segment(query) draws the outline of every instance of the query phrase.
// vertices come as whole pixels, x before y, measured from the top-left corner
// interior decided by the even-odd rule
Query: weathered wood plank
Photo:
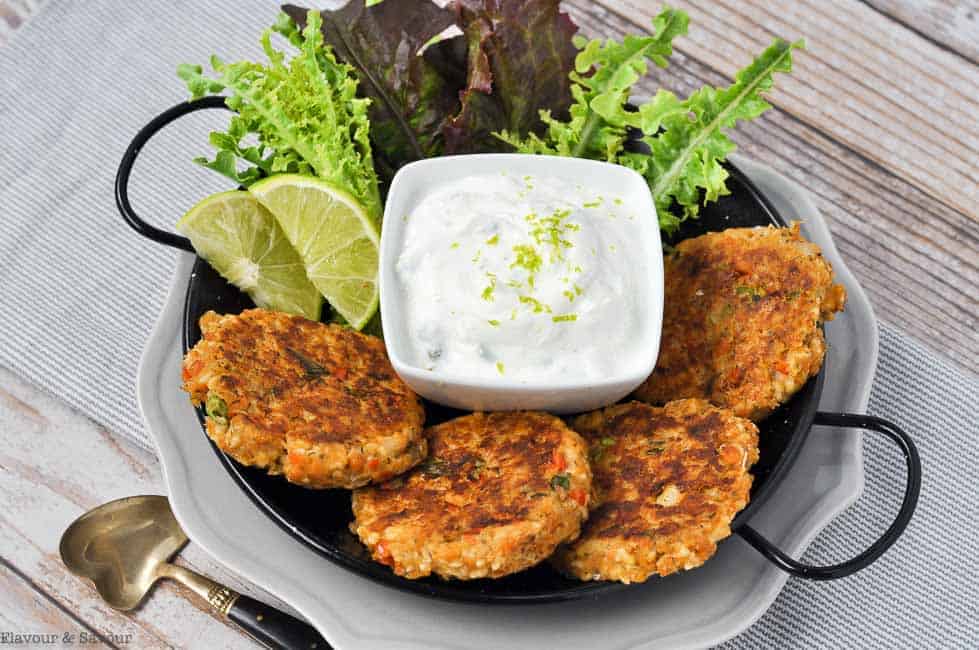
[[[131,647],[146,648],[190,647],[233,648],[258,647],[236,627],[216,617],[181,587],[169,582],[161,582],[136,613],[119,613],[104,604],[89,583],[70,574],[61,562],[57,550],[61,532],[77,515],[103,502],[124,496],[164,492],[158,464],[151,454],[113,436],[83,418],[53,398],[44,396],[5,370],[0,370],[0,437],[5,441],[0,453],[0,555],[33,585],[33,595],[21,585],[18,592],[22,610],[46,594],[53,604],[106,637],[132,634]],[[231,587],[280,606],[282,605],[231,576],[192,544],[182,551],[180,562]],[[77,622],[63,631],[79,629]],[[33,624],[34,618],[22,622]]]
[[[915,32],[939,46],[954,52],[979,65],[979,3],[974,0],[863,0],[869,5],[896,21],[906,28]]]
[[[88,628],[61,608],[4,562],[0,561],[0,644],[21,647],[59,646],[80,641],[102,646],[107,640],[92,629]]]
[[[797,56],[796,73],[780,80],[775,102],[782,109],[885,168],[947,206],[979,220],[979,122],[973,118],[979,108],[979,69],[902,27],[857,0],[807,0],[800,2],[768,2],[761,0],[686,0],[676,3],[691,14],[691,34],[677,43],[677,49],[729,77],[775,36],[807,39],[810,51]],[[605,6],[636,25],[646,27],[659,5],[641,0],[601,0],[596,3]]]
[[[806,186],[827,218],[843,256],[869,294],[879,316],[901,327],[971,373],[977,366],[977,285],[979,281],[979,238],[971,218],[936,203],[924,191],[893,175],[890,171],[778,107],[754,123],[744,125],[734,134],[742,152],[770,165]],[[648,95],[661,85],[683,95],[706,83],[717,85],[729,83],[726,75],[680,50],[668,70],[655,70],[640,88]],[[587,34],[595,36],[618,36],[638,27],[619,13],[584,0],[565,1],[565,5]],[[743,52],[738,66],[751,56]],[[772,97],[777,100],[781,92],[781,84]]]

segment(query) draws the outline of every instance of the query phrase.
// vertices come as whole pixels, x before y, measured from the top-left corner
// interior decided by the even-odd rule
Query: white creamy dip
[[[460,378],[504,378],[519,382],[598,379],[619,373],[635,362],[628,351],[639,338],[640,279],[648,273],[642,251],[637,220],[656,216],[633,214],[623,200],[559,178],[498,173],[474,175],[435,186],[405,216],[403,248],[394,267],[402,295],[409,362],[434,373]]]

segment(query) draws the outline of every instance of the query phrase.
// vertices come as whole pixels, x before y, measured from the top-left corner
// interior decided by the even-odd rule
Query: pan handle
[[[857,428],[874,431],[885,435],[902,450],[907,466],[907,480],[902,504],[897,516],[883,535],[864,551],[848,561],[828,566],[811,566],[794,559],[782,551],[751,527],[745,524],[736,531],[744,540],[775,565],[794,576],[815,580],[830,580],[848,576],[868,566],[880,557],[902,534],[909,522],[915,509],[920,491],[921,465],[917,450],[910,436],[893,423],[873,416],[843,413],[816,412],[813,425]]]
[[[187,238],[156,228],[145,221],[135,213],[129,200],[128,185],[130,174],[142,147],[161,129],[182,116],[200,110],[214,108],[227,108],[224,97],[216,96],[210,96],[200,99],[178,104],[158,115],[139,131],[128,146],[119,165],[115,182],[115,196],[117,208],[125,221],[138,233],[156,242],[182,250],[194,252],[192,244]]]

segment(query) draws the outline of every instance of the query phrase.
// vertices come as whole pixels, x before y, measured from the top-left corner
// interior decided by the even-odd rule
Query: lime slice
[[[285,174],[270,177],[250,186],[249,191],[275,216],[283,231],[304,262],[307,276],[338,313],[355,329],[362,329],[378,310],[378,285],[379,235],[375,225],[358,202],[347,193],[321,180],[306,176]]]
[[[307,278],[302,260],[283,233],[275,218],[247,191],[232,191],[212,195],[191,208],[176,225],[177,229],[189,238],[198,254],[227,280],[249,295],[257,306],[300,315],[313,320],[320,320],[322,297],[316,287]]]

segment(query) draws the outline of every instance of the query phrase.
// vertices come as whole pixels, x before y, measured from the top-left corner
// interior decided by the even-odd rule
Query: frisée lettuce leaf
[[[230,120],[227,130],[211,132],[210,143],[218,150],[214,159],[199,158],[195,161],[230,178],[240,185],[247,186],[262,177],[276,173],[294,173],[315,175],[345,190],[355,197],[374,219],[379,222],[382,210],[369,137],[368,99],[357,96],[358,80],[350,66],[337,61],[330,47],[323,43],[320,13],[311,10],[306,17],[307,27],[301,31],[282,13],[274,27],[263,32],[261,42],[268,63],[245,61],[227,63],[215,56],[210,57],[213,76],[205,75],[201,66],[184,64],[178,67],[178,75],[184,80],[194,99],[213,94],[228,93],[225,104],[236,113]],[[280,33],[297,51],[287,60],[285,53],[274,48],[271,39],[273,31]]]

